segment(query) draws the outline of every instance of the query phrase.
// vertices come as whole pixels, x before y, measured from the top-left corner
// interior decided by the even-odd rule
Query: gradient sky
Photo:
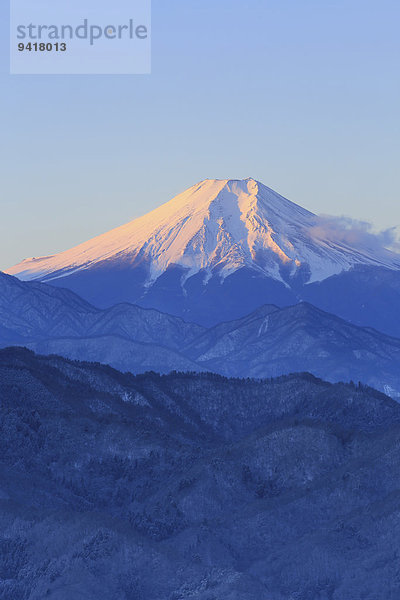
[[[339,0],[153,0],[153,71],[151,76],[12,76],[8,74],[8,10],[3,3],[0,10],[1,208],[0,231],[0,268],[6,268],[26,257],[56,253],[145,213],[203,178],[255,178],[316,213],[343,214],[373,222],[379,229],[400,224],[399,142],[400,138],[400,5],[399,1]]]

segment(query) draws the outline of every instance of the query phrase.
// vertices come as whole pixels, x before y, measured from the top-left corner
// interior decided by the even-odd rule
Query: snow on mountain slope
[[[223,279],[245,266],[283,283],[298,273],[302,273],[302,280],[308,282],[319,281],[358,265],[383,266],[390,269],[400,269],[400,256],[392,252],[361,247],[353,247],[339,240],[324,238],[318,225],[319,217],[291,202],[255,180],[206,180],[195,185],[172,200],[140,218],[68,250],[52,256],[27,259],[6,271],[25,280],[37,279],[50,281],[103,265],[132,268],[145,261],[149,266],[146,285],[149,286],[173,264],[185,268],[184,281],[202,270],[210,277],[217,272]]]

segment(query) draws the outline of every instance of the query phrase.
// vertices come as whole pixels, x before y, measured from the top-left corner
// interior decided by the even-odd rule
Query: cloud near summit
[[[309,231],[310,235],[315,239],[326,239],[338,242],[340,241],[353,247],[365,247],[376,252],[384,250],[390,250],[394,252],[400,253],[400,226],[396,226],[380,231],[376,231],[370,222],[350,218],[352,217],[327,215],[322,214],[317,217],[315,225]]]

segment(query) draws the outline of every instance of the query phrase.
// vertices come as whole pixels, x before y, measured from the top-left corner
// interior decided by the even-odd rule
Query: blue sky
[[[400,4],[396,1],[340,0],[336,1],[272,0],[153,0],[153,68],[150,76],[12,76],[8,74],[8,13],[3,4],[0,10],[1,172],[0,268],[5,268],[24,258],[58,252],[149,211],[202,178],[254,177],[314,212],[350,216],[372,221],[379,228],[400,224],[399,178],[400,102],[399,38]]]

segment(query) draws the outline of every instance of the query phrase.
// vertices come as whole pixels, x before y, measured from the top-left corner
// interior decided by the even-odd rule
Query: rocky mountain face
[[[38,280],[71,289],[96,306],[109,307],[117,303],[128,302],[183,317],[187,320],[209,326],[225,320],[240,318],[264,304],[291,305],[303,299],[360,325],[372,326],[389,334],[400,336],[400,326],[393,317],[400,303],[400,259],[398,254],[359,239],[352,241],[327,228],[321,218],[295,204],[253,179],[240,180],[208,180],[201,182],[155,210],[129,223],[64,252],[52,256],[28,259],[9,269],[8,273],[25,280]]]
[[[0,597],[5,600],[64,600],[81,597],[90,600],[175,600],[188,598],[240,600],[329,599],[335,600],[397,598],[400,594],[397,554],[400,529],[398,488],[400,457],[400,406],[384,395],[364,387],[325,383],[308,375],[296,375],[263,382],[226,379],[217,375],[123,375],[105,366],[72,362],[56,357],[39,357],[23,349],[0,350],[0,467],[2,475],[0,485]]]

